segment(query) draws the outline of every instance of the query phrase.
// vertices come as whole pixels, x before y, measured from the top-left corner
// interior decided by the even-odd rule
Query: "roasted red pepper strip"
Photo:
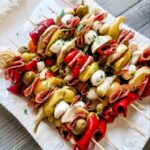
[[[45,62],[46,66],[49,66],[50,67],[54,65],[56,63],[54,61],[49,58],[50,59],[46,59]]]
[[[91,138],[95,132],[95,131],[99,129],[99,120],[96,114],[91,114],[93,115],[89,116],[88,121],[88,126],[85,133],[79,141],[78,140],[74,147],[74,150],[87,150],[89,144],[91,140]]]
[[[128,106],[133,102],[139,98],[140,97],[136,94],[130,92],[126,97],[120,100],[116,103],[114,104],[113,109],[114,113],[118,113],[116,114],[120,113],[124,113],[123,114],[126,118],[127,114]]]
[[[112,123],[118,115],[117,113],[113,111],[113,107],[111,106],[110,106],[106,109],[105,109],[102,115],[102,116],[108,123]]]
[[[104,19],[105,17],[106,19],[107,13],[100,13],[96,15],[94,19],[94,21],[100,21]]]
[[[113,54],[114,52],[112,47],[108,48],[106,50],[98,49],[97,51],[99,55],[106,55],[107,56]]]
[[[55,75],[54,74],[53,72],[47,72],[45,76],[46,79],[51,77]]]
[[[48,18],[50,19],[47,19],[39,23],[39,25],[31,32],[29,34],[34,44],[37,45],[38,43],[39,38],[42,33],[50,26],[55,24],[54,20],[52,18]]]
[[[77,49],[75,49],[71,50],[68,54],[67,53],[64,59],[64,62],[68,64],[73,58],[77,55],[78,51]]]
[[[150,77],[149,79],[145,89],[142,94],[142,97],[145,97],[150,96]]]
[[[143,64],[144,63],[150,61],[150,47],[148,47],[148,49],[147,47],[141,55],[138,61],[139,64]]]
[[[106,131],[107,124],[105,120],[101,119],[99,122],[99,126],[98,130],[94,133],[94,138],[97,139],[95,140],[99,142],[105,135]]]

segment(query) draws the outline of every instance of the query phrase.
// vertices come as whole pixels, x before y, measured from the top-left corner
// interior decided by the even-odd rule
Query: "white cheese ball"
[[[101,84],[105,79],[105,72],[101,70],[96,71],[94,74],[93,74],[91,78],[91,82],[93,86],[97,86]]]
[[[98,95],[97,94],[96,89],[97,88],[93,87],[89,89],[86,95],[86,99],[87,98],[91,100],[95,100],[98,99]]]
[[[126,80],[128,80],[132,78],[135,73],[137,69],[135,65],[130,65],[128,71],[122,74],[122,77]]]
[[[50,51],[54,53],[59,53],[61,49],[64,44],[64,41],[62,40],[58,40],[50,47]]]
[[[66,14],[61,18],[61,22],[65,25],[69,24],[68,23],[68,21],[69,21],[75,17],[71,14]]]
[[[45,68],[45,64],[44,61],[39,61],[37,64],[38,71],[40,72]]]
[[[95,21],[93,22],[93,26],[92,26],[94,31],[99,32],[102,26],[102,22],[100,21]]]
[[[94,40],[97,36],[96,32],[93,30],[89,30],[85,35],[84,40],[85,38],[85,43],[89,45],[93,42],[94,42]]]
[[[69,104],[64,101],[60,101],[62,102],[59,102],[56,106],[54,110],[54,117],[57,118],[61,117],[69,108],[70,107]]]

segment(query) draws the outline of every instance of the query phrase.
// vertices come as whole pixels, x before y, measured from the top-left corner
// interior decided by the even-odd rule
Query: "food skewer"
[[[134,103],[139,106],[139,108],[146,111],[145,107],[141,104],[139,102],[135,101]]]

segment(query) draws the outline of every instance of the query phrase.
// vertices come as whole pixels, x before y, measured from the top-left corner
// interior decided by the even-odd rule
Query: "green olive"
[[[23,46],[19,48],[18,51],[19,52],[22,54],[26,52],[29,52],[28,48],[24,46]]]
[[[76,124],[72,131],[74,133],[72,134],[78,135],[82,135],[85,131],[87,127],[87,121],[83,119],[79,119],[76,123]]]
[[[87,5],[85,5],[81,4],[81,6],[80,4],[76,10],[76,15],[81,18],[86,15],[89,11],[89,9]]]
[[[27,85],[29,85],[34,81],[35,77],[36,74],[32,71],[30,71],[26,72],[23,76],[23,82]]]
[[[25,62],[29,62],[32,58],[31,54],[26,52],[22,54],[22,60]]]

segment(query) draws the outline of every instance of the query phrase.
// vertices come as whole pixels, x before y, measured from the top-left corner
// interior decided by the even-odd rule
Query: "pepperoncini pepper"
[[[99,66],[97,62],[94,62],[86,68],[79,76],[79,80],[82,82],[86,82],[89,78],[90,79],[94,72],[96,72],[99,68]]]
[[[121,67],[122,69],[131,58],[132,53],[131,52],[129,49],[126,53],[125,51],[125,54],[118,60],[114,63],[114,70],[117,71],[121,70]]]
[[[43,81],[39,81],[36,86],[34,90],[34,94],[36,95],[42,91],[46,90],[54,86],[60,86],[65,85],[65,81],[63,79],[55,77],[49,77],[51,78],[47,78],[47,79]]]
[[[38,120],[37,118],[36,124],[34,130],[35,133],[39,124],[44,118],[48,117],[49,119],[52,118],[53,118],[54,109],[57,103],[58,103],[62,100],[68,103],[74,103],[76,100],[75,96],[76,94],[74,90],[68,87],[63,87],[63,88],[56,90],[43,105],[40,110]]]
[[[107,35],[111,36],[113,39],[117,39],[118,38],[120,33],[120,29],[119,28],[121,23],[124,21],[125,17],[123,16],[118,16],[120,17],[116,18],[115,22],[110,26],[108,31]]]

